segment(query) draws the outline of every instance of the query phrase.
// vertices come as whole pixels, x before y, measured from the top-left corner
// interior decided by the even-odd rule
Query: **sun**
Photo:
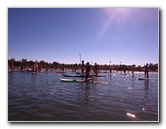
[[[113,21],[117,22],[118,23],[119,23],[128,19],[131,13],[130,12],[131,9],[129,8],[107,8],[103,9],[103,10],[106,15],[107,15],[109,24]]]
[[[106,13],[107,19],[103,25],[103,26],[100,32],[98,37],[101,38],[104,34],[106,31],[110,26],[112,22],[116,22],[118,26],[119,25],[120,25],[126,22],[130,15],[130,8],[104,8],[103,11],[105,15]]]

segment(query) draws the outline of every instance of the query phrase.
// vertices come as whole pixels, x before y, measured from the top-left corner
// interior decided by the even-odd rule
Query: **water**
[[[105,84],[99,82],[93,83],[85,83],[63,82],[60,81],[59,78],[63,77],[62,74],[58,74],[53,71],[48,72],[38,73],[37,74],[17,72],[13,73],[8,73],[8,120],[11,121],[102,121],[108,121],[112,122],[116,121],[151,121],[149,122],[159,121],[159,109],[158,105],[159,87],[157,80],[151,80],[147,81],[143,80],[138,80],[138,77],[143,77],[143,72],[138,72],[133,76],[130,74],[124,75],[120,73],[113,72],[112,76],[109,75],[109,73],[104,73],[105,77],[96,78],[97,81],[108,82]],[[158,78],[158,73],[150,73],[150,78]],[[72,73],[69,70],[68,73]]]

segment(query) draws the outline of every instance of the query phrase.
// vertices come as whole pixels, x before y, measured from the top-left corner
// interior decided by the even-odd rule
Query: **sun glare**
[[[103,25],[103,26],[99,34],[99,38],[101,38],[109,27],[111,26],[109,25],[113,22],[115,22],[119,25],[127,21],[128,15],[129,17],[130,8],[104,8],[103,10],[106,15],[107,15],[107,19]]]
[[[108,18],[108,20],[111,24],[112,21],[114,21],[118,23],[121,21],[122,21],[126,20],[129,16],[130,12],[130,8],[106,8],[108,9],[103,9],[105,14],[107,14]]]

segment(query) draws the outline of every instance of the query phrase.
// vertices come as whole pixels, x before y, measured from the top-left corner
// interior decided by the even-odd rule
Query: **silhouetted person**
[[[144,66],[145,69],[145,73],[144,74],[145,78],[149,78],[149,67],[148,63]]]
[[[82,59],[81,70],[82,75],[84,75],[85,65],[83,60]]]
[[[85,67],[86,70],[85,81],[88,81],[88,79],[90,72],[90,66],[88,61]]]
[[[96,62],[94,66],[94,71],[96,77],[98,74],[98,67]]]

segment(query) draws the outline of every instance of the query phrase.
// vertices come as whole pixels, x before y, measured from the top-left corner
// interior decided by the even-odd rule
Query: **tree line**
[[[69,64],[59,63],[55,61],[53,63],[49,63],[44,61],[16,61],[12,59],[8,60],[8,66],[9,70],[13,64],[15,69],[17,68],[18,69],[22,66],[27,67],[31,67],[35,64],[38,64],[39,67],[47,69],[61,69],[62,66],[67,69],[79,69],[81,68],[81,64],[76,64],[78,63],[73,64]],[[134,68],[134,71],[142,71],[144,70],[144,66],[136,66],[135,64],[131,65],[116,65],[114,64],[110,65],[104,64],[106,65],[98,65],[98,69],[101,70],[109,70],[111,65],[112,70],[122,71],[124,70],[128,71],[132,71]],[[158,64],[149,63],[149,70],[152,71],[156,71],[157,73],[158,69]]]

